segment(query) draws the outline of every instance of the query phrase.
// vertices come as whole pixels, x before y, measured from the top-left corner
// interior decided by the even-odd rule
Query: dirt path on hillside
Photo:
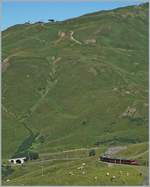
[[[79,151],[88,151],[92,149],[96,149],[95,150],[99,149],[99,147],[92,147],[90,148],[81,148],[73,149],[62,151],[51,153],[45,153],[41,154],[41,156],[45,156],[58,155],[64,153],[74,152]]]
[[[149,152],[149,150],[145,151],[134,156],[128,158],[137,158],[143,156],[144,154]]]
[[[54,59],[51,65],[52,65],[52,71],[50,72],[46,81],[47,81],[47,86],[46,84],[45,90],[41,95],[41,96],[37,101],[30,109],[30,117],[33,113],[33,111],[34,113],[43,101],[51,89],[56,85],[57,81],[56,77],[55,74],[56,76],[56,71],[57,65],[56,65],[61,59],[61,57],[57,57],[59,58]],[[26,119],[25,117],[24,121]]]
[[[30,108],[31,113],[35,112],[36,110],[42,102],[49,92],[51,88],[55,87],[54,86],[57,82],[57,80],[55,80],[55,82],[54,80],[52,84],[52,82],[48,82],[47,86],[46,86],[44,94],[42,94],[42,95],[38,101]]]
[[[90,157],[82,157],[84,158],[76,157],[71,157],[69,158],[61,158],[53,159],[49,159],[43,160],[33,161],[27,164],[28,165],[34,165],[39,164],[42,163],[40,164],[47,162],[60,161],[69,161],[82,160],[89,158]]]
[[[70,33],[70,39],[76,43],[82,45],[82,43],[76,39],[75,39],[73,35],[74,35],[74,32],[72,30]]]
[[[55,45],[62,41],[66,39],[69,39],[74,42],[80,45],[81,45],[83,44],[72,35],[74,35],[74,31],[70,31],[69,33],[65,32],[61,32],[61,30],[58,34],[59,38],[54,42],[54,46]]]
[[[48,78],[47,79],[47,84],[45,90],[45,91],[41,96],[41,97],[30,109],[32,113],[37,109],[47,95],[51,89],[55,86],[57,82],[56,75],[56,71],[57,67],[56,63],[58,63],[61,59],[61,57],[57,57],[59,58],[54,59],[52,63],[52,70],[49,74]]]

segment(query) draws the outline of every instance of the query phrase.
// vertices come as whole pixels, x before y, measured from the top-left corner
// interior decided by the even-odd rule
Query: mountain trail
[[[73,35],[74,35],[74,31],[70,31],[70,39],[76,43],[82,45],[82,43],[76,39],[75,39]]]
[[[44,153],[40,155],[43,156],[47,156],[50,155],[48,156],[54,155],[58,155],[64,153],[74,152],[79,151],[88,151],[92,149],[96,149],[95,150],[99,149],[99,147],[92,147],[90,148],[83,148],[71,149],[63,151],[56,152],[52,153]]]
[[[42,93],[40,99],[30,108],[31,114],[35,111],[36,111],[36,110],[45,98],[51,89],[56,85],[57,81],[56,76],[55,78],[57,66],[56,63],[58,63],[61,59],[61,57],[57,57],[59,58],[54,59],[51,65],[52,65],[52,70],[49,74],[48,78],[47,79],[47,85],[46,85],[44,93]],[[46,59],[49,61],[49,58]]]
[[[28,163],[28,165],[32,165],[42,163],[48,162],[59,161],[69,161],[80,160],[85,159],[90,157],[82,157],[84,158],[78,157],[72,157],[70,158],[63,158],[51,159],[43,160],[33,161],[32,163]]]
[[[59,38],[54,42],[54,45],[56,45],[60,42],[66,38],[66,33],[64,32],[59,31],[58,34]]]
[[[75,39],[76,38],[72,35],[74,35],[74,31],[70,31],[69,33],[59,31],[58,34],[59,38],[54,42],[54,46],[55,45],[62,41],[66,39],[69,39],[74,42],[80,45],[82,45],[82,44],[79,40]]]
[[[144,154],[149,152],[149,150],[147,150],[134,156],[128,158],[138,158],[144,155]]]

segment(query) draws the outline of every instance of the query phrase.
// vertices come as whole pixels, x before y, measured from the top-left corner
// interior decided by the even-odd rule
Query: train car
[[[138,161],[136,160],[132,160],[128,159],[130,160],[126,159],[114,158],[112,158],[105,156],[100,156],[100,160],[104,162],[114,163],[118,164],[122,164],[135,165],[139,165]]]

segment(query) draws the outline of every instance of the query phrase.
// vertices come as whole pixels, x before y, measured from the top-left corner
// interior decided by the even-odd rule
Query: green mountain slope
[[[62,22],[26,24],[13,26],[2,32],[2,67],[3,71],[2,78],[2,114],[3,118],[2,133],[2,154],[4,160],[21,152],[28,150],[35,151],[42,154],[77,148],[109,145],[130,144],[144,142],[148,141],[148,4],[144,4],[139,6],[134,6],[99,12],[82,16],[78,18],[67,20]]]

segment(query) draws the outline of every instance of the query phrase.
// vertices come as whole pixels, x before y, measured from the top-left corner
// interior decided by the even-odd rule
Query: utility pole
[[[30,155],[28,150],[28,157],[30,161]]]
[[[44,176],[44,168],[42,164],[41,169],[41,175]]]

